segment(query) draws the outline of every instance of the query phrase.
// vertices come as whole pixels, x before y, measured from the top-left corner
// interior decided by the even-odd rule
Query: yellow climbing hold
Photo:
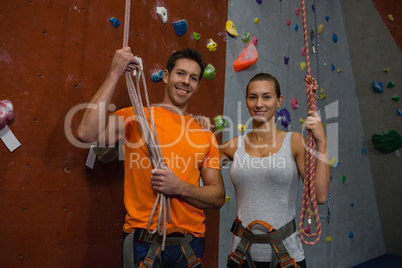
[[[321,24],[317,27],[317,31],[319,35],[320,34],[323,33],[324,29],[324,25],[322,24]]]
[[[329,242],[327,243],[332,242],[332,237],[330,236],[329,235],[326,239],[326,241]]]
[[[258,24],[260,20],[259,18],[255,18],[254,20],[255,24]]]
[[[384,72],[388,72],[386,73],[390,72],[390,67],[386,68],[385,67]]]
[[[341,69],[337,69],[337,72],[340,73],[343,71]]]
[[[238,127],[239,132],[242,133],[245,129],[245,125],[243,124],[239,124]]]
[[[392,14],[388,14],[388,19],[393,22],[394,20],[394,16]]]
[[[300,65],[301,71],[304,71],[306,67],[306,62],[300,62]]]
[[[207,46],[208,50],[211,52],[215,52],[217,47],[217,44],[211,39],[210,38],[210,42]]]
[[[301,118],[299,121],[303,129],[305,127],[305,123],[304,119]]]
[[[337,161],[336,157],[332,157],[329,161],[330,168],[331,167],[333,167],[337,162]]]
[[[225,199],[225,204],[227,204],[230,198],[230,196],[226,196]]]
[[[234,36],[238,36],[238,34],[235,28],[234,23],[230,20],[228,20],[226,24],[226,30],[230,35]]]

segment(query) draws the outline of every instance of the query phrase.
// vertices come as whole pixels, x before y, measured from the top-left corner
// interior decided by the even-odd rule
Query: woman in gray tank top
[[[246,135],[235,137],[222,144],[220,151],[220,158],[223,165],[230,161],[233,161],[230,172],[232,182],[235,189],[237,208],[237,216],[244,227],[256,220],[261,220],[268,223],[277,230],[293,220],[296,215],[296,203],[298,190],[299,174],[303,179],[305,171],[305,142],[301,133],[293,132],[287,133],[276,128],[275,121],[276,108],[281,107],[283,97],[280,92],[280,87],[276,78],[269,74],[261,73],[254,76],[247,86],[246,97],[247,107],[253,120],[253,130]],[[316,168],[316,197],[318,203],[325,203],[327,199],[330,179],[327,149],[327,140],[320,118],[317,113],[309,111],[305,124],[306,130],[311,131],[317,144],[318,157]],[[282,242],[291,258],[301,267],[306,267],[302,245],[298,233],[294,232]],[[252,244],[250,251],[251,257],[257,267],[269,267],[272,255],[271,245],[267,244]],[[255,234],[267,233],[266,229],[259,225],[255,225],[251,231]],[[232,235],[232,251],[233,253],[241,240],[238,236]],[[245,260],[242,267],[249,267]]]

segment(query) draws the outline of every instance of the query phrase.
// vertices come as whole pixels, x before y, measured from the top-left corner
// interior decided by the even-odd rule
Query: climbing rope
[[[164,163],[162,154],[160,149],[153,118],[151,111],[146,84],[143,71],[139,66],[135,66],[134,75],[136,79],[136,86],[134,85],[131,72],[126,72],[126,82],[130,99],[137,119],[150,154],[151,160],[154,168],[157,169],[167,168]],[[162,251],[165,247],[166,233],[166,219],[168,215],[168,222],[171,223],[170,206],[170,197],[164,195],[158,192],[156,198],[151,214],[148,221],[147,230],[149,234],[153,234],[158,233],[158,235],[163,236],[162,243]],[[124,33],[123,42],[123,47],[127,47],[128,45],[131,0],[126,0],[125,11]],[[144,95],[146,102],[153,131],[147,121],[143,106],[140,89],[139,79],[142,79],[144,90]],[[159,211],[156,229],[151,230],[152,219],[159,204]]]
[[[308,132],[307,136],[306,163],[302,200],[302,204],[299,225],[299,236],[302,242],[307,245],[314,245],[319,241],[321,234],[321,225],[317,205],[315,190],[315,166],[316,144],[313,136],[311,132]],[[309,111],[316,111],[316,92],[318,88],[317,82],[311,76],[308,43],[305,6],[304,0],[301,0],[301,5],[303,26],[306,55],[307,74],[304,79],[306,83],[306,94]],[[311,216],[310,207],[311,205],[315,220],[315,230],[313,234],[310,234]],[[308,226],[304,230],[304,220],[307,213],[308,220]],[[316,237],[314,241],[310,242],[306,241],[303,236],[310,238],[312,237]]]

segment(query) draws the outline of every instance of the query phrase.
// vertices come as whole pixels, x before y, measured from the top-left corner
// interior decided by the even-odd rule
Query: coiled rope
[[[136,117],[138,121],[144,138],[148,148],[153,166],[156,169],[161,169],[166,168],[164,163],[162,154],[160,149],[153,118],[151,111],[146,84],[143,71],[138,65],[135,68],[136,87],[134,85],[131,72],[126,72],[126,82],[129,95]],[[166,219],[168,215],[168,222],[171,223],[170,206],[170,197],[164,195],[158,192],[156,198],[151,214],[148,221],[147,230],[149,234],[157,234],[163,236],[162,245],[162,251],[165,247],[166,233]],[[131,0],[126,0],[125,11],[123,47],[127,47],[129,34],[130,12]],[[139,79],[142,79],[144,90],[144,95],[146,102],[153,131],[151,129],[147,121],[143,106],[140,89]],[[155,229],[151,230],[152,219],[159,204],[159,211],[157,225]]]
[[[317,205],[315,190],[315,166],[316,144],[313,136],[311,132],[308,132],[307,136],[306,161],[306,165],[303,190],[301,211],[299,225],[299,236],[302,242],[307,245],[314,245],[319,241],[321,234],[321,225]],[[308,45],[305,5],[304,0],[301,0],[301,5],[303,26],[306,55],[307,74],[304,79],[306,83],[306,94],[309,111],[316,111],[316,92],[318,88],[317,82],[311,76]],[[311,221],[310,205],[311,205],[315,220],[315,230],[313,234],[309,232]],[[308,220],[308,226],[304,230],[304,220],[307,213]],[[316,237],[314,241],[310,242],[306,241],[303,236],[310,238],[312,237]]]

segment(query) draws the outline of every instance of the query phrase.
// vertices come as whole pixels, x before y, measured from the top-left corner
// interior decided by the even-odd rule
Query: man
[[[164,96],[160,106],[150,108],[155,122],[155,126],[166,169],[152,169],[149,152],[142,136],[141,130],[131,107],[120,110],[109,116],[105,110],[102,115],[98,109],[87,108],[77,131],[77,135],[80,140],[90,143],[106,141],[106,144],[114,144],[124,136],[125,164],[124,201],[127,213],[123,229],[126,236],[134,231],[134,255],[135,263],[142,263],[147,255],[151,244],[140,239],[137,233],[144,234],[158,191],[171,198],[171,216],[172,222],[167,224],[167,228],[179,227],[182,234],[188,232],[193,239],[190,244],[197,258],[201,258],[204,251],[204,236],[205,230],[203,210],[207,208],[220,208],[224,203],[225,193],[219,163],[219,153],[214,135],[210,132],[205,132],[201,128],[187,112],[189,101],[198,89],[205,67],[205,63],[201,54],[191,49],[183,49],[172,54],[168,60],[166,68],[163,74],[165,85]],[[128,46],[127,47],[116,51],[113,61],[105,80],[91,101],[92,107],[109,107],[120,77],[127,71],[131,71],[139,64]],[[170,245],[167,240],[166,248],[160,257],[164,267],[187,267],[188,258],[183,256],[184,249],[176,245]],[[151,230],[155,229],[157,222],[157,217],[153,217],[151,226]],[[203,187],[199,187],[199,179],[201,175],[203,182]],[[148,111],[144,107],[148,122],[150,122]],[[105,126],[100,128],[100,124]]]

